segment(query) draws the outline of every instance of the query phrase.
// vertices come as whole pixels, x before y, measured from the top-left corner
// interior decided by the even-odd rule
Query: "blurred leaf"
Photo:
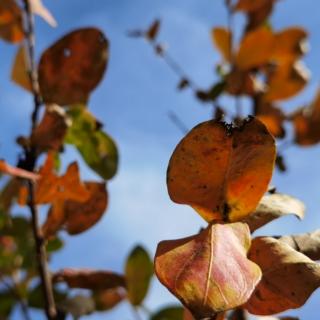
[[[82,29],[78,29],[66,35],[55,43],[42,54],[40,61],[38,70],[41,93],[45,103],[55,103],[62,106],[78,103],[86,103],[92,90],[98,85],[102,78],[105,71],[108,59],[108,41],[104,35],[100,30],[93,28],[86,28]]]
[[[196,319],[209,318],[216,313],[231,309],[241,305],[247,301],[261,277],[260,268],[254,263],[247,259],[247,252],[250,247],[251,240],[248,226],[243,223],[233,223],[229,224],[211,224],[197,235],[177,240],[162,241],[158,246],[155,257],[155,271],[160,282],[168,288],[192,313]],[[228,261],[226,264],[226,252]]]
[[[117,148],[113,140],[105,133],[101,130],[96,120],[87,110],[80,106],[71,108],[68,113],[72,120],[72,124],[68,131],[66,142],[75,146],[78,150],[89,167],[99,174],[102,178],[107,180],[112,178],[116,173],[118,165],[118,153]]]
[[[90,297],[82,295],[77,295],[75,296],[66,298],[65,300],[58,303],[58,308],[62,310],[67,313],[69,313],[75,318],[73,319],[78,319],[82,316],[92,314],[95,310],[95,304],[94,300]]]
[[[161,21],[158,19],[156,19],[149,28],[145,34],[146,38],[150,41],[155,41],[159,32],[161,24]]]
[[[56,238],[49,239],[46,245],[46,249],[48,253],[50,253],[58,251],[63,248],[64,244],[64,242],[60,239],[58,237],[54,237]]]
[[[253,240],[249,254],[249,258],[260,266],[263,274],[263,277],[249,300],[244,306],[250,313],[260,315],[271,315],[303,306],[309,297],[320,285],[320,265],[304,255],[296,251],[286,244],[273,238],[267,237],[260,237]]]
[[[148,292],[149,287],[151,279],[153,275],[153,264],[151,259],[149,255],[143,247],[137,246],[132,250],[127,259],[125,269],[125,274],[127,286],[128,298],[132,305],[137,306],[141,304]]]
[[[275,194],[266,195],[262,198],[254,212],[242,221],[249,225],[251,232],[253,232],[259,228],[272,221],[283,216],[292,214],[300,219],[304,218],[305,209],[305,205],[299,200],[293,197],[284,194],[274,193]]]
[[[50,26],[55,27],[57,26],[57,23],[55,19],[52,15],[50,11],[42,4],[42,0],[29,0],[32,12],[42,17]]]
[[[241,220],[254,210],[263,195],[267,190],[272,174],[275,157],[275,149],[274,140],[262,123],[256,119],[246,120],[240,127],[233,127],[222,122],[212,121],[201,123],[190,131],[179,143],[170,159],[167,172],[167,184],[170,197],[174,202],[192,206],[203,218],[209,221],[226,219],[230,221]]]
[[[24,37],[23,21],[22,12],[18,5],[17,5],[15,0],[0,0],[0,37],[5,40],[9,42],[16,43],[22,41]]]
[[[217,49],[220,53],[224,59],[225,61],[230,62],[232,61],[232,50],[231,46],[232,40],[232,35],[228,29],[221,27],[217,27],[213,29],[212,30],[212,39]]]
[[[32,87],[28,73],[28,69],[27,54],[24,46],[20,46],[18,49],[12,69],[11,74],[11,80],[26,90],[32,92]]]
[[[267,2],[271,2],[274,0],[238,0],[235,6],[234,7],[235,10],[242,11],[250,12],[260,10]]]
[[[17,178],[10,178],[10,180],[6,183],[1,191],[0,196],[0,208],[5,212],[3,213],[8,213],[10,209],[17,197],[19,192],[19,188],[21,187],[21,181]]]
[[[7,291],[0,291],[0,319],[8,319],[10,318],[6,318],[10,316],[10,314],[16,303],[16,302],[11,292]]]
[[[106,311],[112,309],[126,298],[126,293],[124,289],[122,288],[112,288],[114,289],[103,290],[94,292],[93,297],[94,300],[96,305],[96,310],[99,311]]]
[[[167,306],[156,312],[150,319],[151,320],[184,320],[184,316],[183,318],[184,312],[184,308],[181,306]]]

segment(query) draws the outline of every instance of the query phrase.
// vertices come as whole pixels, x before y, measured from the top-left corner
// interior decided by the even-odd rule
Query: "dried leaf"
[[[219,312],[237,307],[247,301],[261,277],[261,273],[259,267],[247,259],[246,255],[250,245],[250,234],[248,226],[242,223],[234,223],[230,224],[211,224],[197,235],[178,240],[164,241],[159,244],[155,256],[155,271],[160,282],[168,288],[193,314],[196,319],[211,317]],[[228,263],[226,263],[226,251],[228,255]]]
[[[232,36],[229,30],[225,28],[221,27],[218,27],[213,29],[211,34],[213,42],[215,46],[220,53],[224,59],[225,61],[230,62],[232,61],[232,50],[231,46]]]
[[[234,8],[234,10],[241,11],[250,12],[259,10],[266,5],[266,3],[273,1],[274,0],[238,0]]]
[[[273,10],[274,4],[276,0],[264,0],[261,6],[256,10],[247,12],[247,20],[246,31],[248,32],[253,30],[267,23],[267,19],[271,14]]]
[[[260,266],[263,274],[263,277],[249,300],[244,306],[250,313],[260,315],[272,315],[290,309],[298,308],[305,304],[310,295],[320,286],[320,266],[316,263],[304,255],[296,251],[286,244],[273,238],[267,237],[261,237],[253,240],[249,254],[249,258]]]
[[[127,259],[125,269],[125,273],[127,286],[127,290],[128,298],[132,305],[137,306],[141,304],[148,292],[149,287],[150,283],[153,273],[153,264],[148,254],[144,248],[139,245],[132,250]]]
[[[55,19],[52,15],[50,11],[43,5],[42,0],[29,0],[32,12],[42,17],[50,26],[55,27],[57,26],[57,23]]]
[[[111,289],[119,287],[125,287],[125,280],[123,276],[110,271],[105,271],[86,269],[63,269],[55,274],[53,278],[53,282],[64,282],[71,288],[79,288],[93,290],[104,290]]]
[[[64,110],[57,105],[53,104],[46,106],[45,113],[41,121],[38,125],[33,131],[31,138],[31,144],[39,149],[39,150],[44,151],[50,150],[59,151],[63,144],[64,138],[67,132],[68,127],[70,126],[70,122]]]
[[[269,62],[273,52],[274,42],[274,37],[272,33],[267,27],[261,27],[253,31],[248,32],[245,36],[241,42],[239,50],[236,56],[236,66],[241,70],[248,70],[265,64]]]
[[[35,181],[39,179],[39,175],[38,175],[34,173],[20,168],[14,167],[8,164],[3,160],[0,160],[0,172],[16,177],[27,179]]]
[[[154,21],[145,34],[145,37],[150,41],[155,41],[159,32],[161,24],[161,21],[158,19]]]
[[[300,219],[304,219],[305,208],[304,204],[299,200],[295,198],[288,195],[277,193],[273,193],[275,194],[266,195],[262,198],[258,206],[254,212],[249,216],[242,221],[249,225],[251,232],[253,232],[259,228],[272,221],[283,216],[293,214]]]
[[[16,43],[22,41],[24,37],[23,21],[22,12],[18,5],[17,5],[15,0],[0,0],[0,37],[5,40],[9,42]]]
[[[124,289],[122,288],[112,288],[114,289],[109,289],[105,290],[97,291],[93,293],[93,298],[95,302],[97,312],[98,311],[106,311],[112,309],[126,298],[126,293]]]
[[[208,221],[226,219],[230,221],[241,220],[254,210],[263,195],[267,190],[272,173],[275,157],[275,149],[274,140],[261,122],[255,119],[245,121],[241,127],[232,128],[221,122],[211,121],[202,123],[191,130],[181,141],[176,148],[170,160],[167,173],[167,184],[170,197],[175,203],[188,204],[194,208]]]
[[[76,30],[66,35],[55,43],[42,54],[39,65],[39,80],[42,97],[46,103],[55,103],[62,106],[79,103],[86,103],[92,90],[96,87],[101,80],[105,71],[108,59],[108,41],[104,35],[100,30],[93,28],[86,28]]]

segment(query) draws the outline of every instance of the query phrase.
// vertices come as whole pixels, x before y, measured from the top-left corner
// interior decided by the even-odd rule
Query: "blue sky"
[[[126,37],[126,30],[147,26],[156,18],[161,18],[163,22],[159,38],[168,44],[171,55],[175,57],[194,81],[205,88],[214,81],[214,66],[220,59],[213,47],[210,38],[210,27],[226,24],[226,14],[222,0],[95,0],[87,1],[73,0],[63,1],[43,0],[58,21],[58,27],[53,29],[40,19],[36,18],[37,38],[37,55],[54,41],[70,30],[85,26],[96,26],[101,28],[109,38],[111,46],[109,66],[105,78],[93,94],[89,104],[90,110],[105,124],[105,128],[115,139],[118,144],[120,153],[120,165],[118,174],[108,185],[110,196],[110,206],[102,221],[88,232],[76,237],[67,237],[65,249],[55,256],[51,265],[53,270],[65,267],[89,267],[109,269],[121,272],[127,254],[135,244],[142,243],[153,256],[158,241],[195,234],[204,223],[190,208],[172,203],[167,195],[165,177],[168,160],[175,146],[183,136],[168,118],[168,111],[175,111],[189,128],[210,117],[210,108],[197,102],[189,91],[179,93],[174,91],[179,79],[163,63],[144,42]],[[307,204],[307,216],[302,223],[291,217],[273,223],[261,230],[260,234],[283,234],[305,232],[320,227],[320,184],[319,165],[320,146],[304,149],[293,147],[285,152],[290,171],[285,174],[275,173],[273,184],[282,192],[297,196]],[[2,120],[0,128],[0,156],[15,164],[19,149],[14,143],[16,135],[27,134],[29,127],[29,116],[32,109],[32,97],[9,81],[11,65],[16,48],[0,41],[1,62],[0,85],[0,107],[2,111]],[[319,21],[315,1],[286,0],[280,1],[272,20],[275,30],[294,25],[303,25],[310,33],[311,50],[304,61],[312,70],[313,78],[306,90],[285,106],[289,111],[311,100],[320,77],[319,51]],[[174,298],[154,280],[146,304],[151,310],[168,303],[175,302]],[[297,311],[286,313],[292,315],[299,315],[302,319],[317,320],[320,294],[316,292],[304,307]],[[87,317],[91,319],[118,319],[133,320],[129,307],[123,304],[113,312]],[[64,159],[64,165],[79,157],[72,148],[68,147]],[[86,179],[98,179],[84,164],[81,176]],[[233,109],[235,103],[230,99],[224,99],[223,103]]]

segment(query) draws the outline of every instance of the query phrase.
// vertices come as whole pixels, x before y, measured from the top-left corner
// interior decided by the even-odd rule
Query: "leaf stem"
[[[50,274],[48,267],[47,257],[45,245],[45,242],[39,222],[39,216],[37,207],[34,201],[34,183],[28,180],[29,197],[29,201],[28,205],[31,213],[32,227],[36,250],[36,257],[45,300],[45,310],[48,320],[54,320],[57,314],[54,299]],[[31,117],[31,135],[38,122],[39,111],[42,104],[35,60],[35,37],[33,16],[29,0],[23,0],[24,5],[25,19],[26,47],[28,55],[29,67],[29,76],[32,88],[34,107]],[[34,171],[37,159],[37,153],[34,147],[29,149],[25,149],[25,158],[24,165],[26,170]]]

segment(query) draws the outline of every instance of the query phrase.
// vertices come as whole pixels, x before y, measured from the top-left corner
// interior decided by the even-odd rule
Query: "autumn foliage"
[[[118,167],[118,152],[116,144],[103,125],[89,110],[90,96],[105,74],[109,60],[109,40],[102,31],[94,27],[77,29],[63,36],[44,51],[36,64],[34,56],[35,48],[33,15],[38,14],[52,26],[57,24],[53,16],[39,0],[0,0],[0,37],[7,42],[18,45],[11,76],[13,81],[32,95],[34,100],[30,134],[16,139],[22,153],[17,164],[9,164],[4,160],[0,160],[0,171],[8,176],[0,195],[0,319],[9,319],[16,305],[20,305],[23,316],[28,319],[28,307],[44,310],[48,319],[64,319],[70,314],[76,319],[89,313],[109,311],[123,301],[128,301],[136,315],[145,308],[144,303],[154,271],[160,282],[182,303],[147,313],[150,320],[236,320],[247,319],[248,313],[259,316],[268,316],[303,306],[309,297],[320,285],[320,268],[316,260],[320,258],[319,232],[279,237],[252,237],[255,231],[266,224],[285,215],[293,214],[302,220],[305,208],[301,201],[269,187],[275,166],[283,172],[286,168],[284,154],[276,150],[276,144],[287,137],[289,125],[293,133],[289,143],[308,147],[320,141],[320,92],[309,105],[288,114],[281,108],[280,103],[298,94],[308,82],[309,73],[301,63],[306,47],[307,32],[298,26],[275,31],[267,21],[277,5],[277,0],[250,0],[225,1],[230,21],[235,14],[243,14],[246,20],[240,40],[236,42],[231,22],[228,27],[214,27],[211,32],[212,42],[222,58],[216,69],[219,80],[208,89],[200,89],[186,76],[181,68],[174,68],[180,79],[177,89],[185,90],[189,88],[200,102],[212,106],[212,119],[199,124],[189,131],[176,146],[168,163],[167,176],[168,193],[173,202],[189,206],[202,217],[206,226],[196,234],[182,239],[161,241],[158,245],[153,262],[144,248],[138,245],[129,253],[122,274],[107,270],[66,268],[54,273],[49,270],[50,257],[64,246],[58,234],[63,231],[73,236],[86,231],[99,222],[108,208],[108,181],[116,175]],[[165,48],[157,39],[162,24],[157,19],[147,30],[132,30],[128,36],[146,39],[159,57],[173,67]],[[100,177],[93,181],[82,181],[79,164],[72,161],[62,173],[60,160],[66,144],[72,145],[79,153],[88,167]],[[240,103],[236,111],[220,105],[219,97],[224,94],[231,96],[238,102],[240,96],[246,96],[250,102],[250,115],[244,117]],[[30,217],[18,216],[11,212],[15,203],[29,208]],[[39,223],[39,210],[47,210],[44,224]],[[72,289],[86,289],[87,294],[74,296]]]

